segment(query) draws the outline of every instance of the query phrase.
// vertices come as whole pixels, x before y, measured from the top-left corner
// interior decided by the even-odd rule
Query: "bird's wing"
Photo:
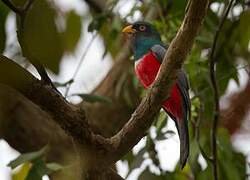
[[[167,112],[174,121],[175,119],[175,123],[178,131],[181,144],[180,147],[180,160],[181,168],[183,168],[187,160],[189,152],[189,144],[188,125],[188,119],[190,119],[191,113],[191,104],[188,91],[189,90],[189,86],[186,74],[182,68],[178,74],[177,81],[178,87],[182,96],[183,101],[182,102],[183,116],[183,120],[179,119],[179,120],[168,112]],[[154,45],[151,49],[157,60],[158,60],[161,64],[163,60],[167,49],[161,45]]]
[[[180,88],[180,90],[184,98],[185,104],[187,108],[189,115],[190,115],[191,104],[188,92],[189,88],[189,85],[187,77],[185,72],[182,68],[178,74],[177,81],[177,82]],[[152,46],[151,50],[156,57],[157,61],[158,60],[161,64],[163,60],[168,47],[168,46],[165,47],[159,44]]]
[[[167,48],[166,48],[159,44],[153,46],[152,45],[151,50],[156,57],[157,61],[158,60],[161,64],[163,60],[165,55],[166,51]]]

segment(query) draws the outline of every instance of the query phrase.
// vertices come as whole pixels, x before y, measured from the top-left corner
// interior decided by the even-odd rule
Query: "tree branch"
[[[29,9],[33,3],[34,1],[35,0],[30,0],[26,1],[25,5],[23,6],[25,7],[17,7],[9,0],[2,0],[3,3],[7,6],[14,12],[20,16],[21,16],[21,17],[25,15],[25,14]]]
[[[5,84],[17,90],[23,94],[27,98],[37,105],[42,109],[50,114],[55,122],[60,125],[62,129],[64,129],[66,133],[73,137],[76,142],[81,145],[94,145],[94,146],[99,144],[100,139],[105,139],[93,134],[87,122],[84,110],[81,109],[70,104],[50,86],[45,86],[42,82],[38,80],[34,77],[27,71],[14,62],[4,56],[0,55],[0,83]],[[11,71],[13,73],[8,73]]]
[[[86,153],[86,148],[92,150],[87,153],[92,153],[95,162],[89,160],[94,160],[89,158],[86,162],[92,165],[98,163],[98,168],[105,168],[118,160],[126,153],[144,136],[146,131],[150,128],[156,114],[160,108],[162,100],[166,99],[172,85],[177,78],[177,74],[191,49],[192,45],[204,18],[209,0],[193,0],[185,17],[182,25],[177,35],[170,45],[165,57],[159,73],[157,79],[149,90],[147,95],[132,115],[128,123],[115,135],[111,138],[105,138],[99,135],[94,134],[90,128],[86,119],[85,112],[79,108],[68,103],[62,96],[57,93],[50,87],[46,86],[36,79],[28,72],[9,59],[3,56],[0,56],[0,83],[8,85],[16,89],[29,99],[51,115],[54,121],[60,125],[65,132],[73,137],[75,142],[77,142],[84,150],[80,153]]]
[[[3,3],[7,6],[14,12],[17,14],[19,14],[19,15],[23,13],[23,10],[20,8],[14,6],[10,0],[2,0]]]
[[[231,0],[228,6],[224,15],[223,15],[218,28],[215,35],[214,39],[210,56],[210,78],[212,83],[212,87],[214,92],[214,101],[215,105],[214,110],[214,115],[211,132],[211,145],[213,157],[213,162],[212,160],[213,168],[214,180],[218,180],[217,154],[217,144],[216,140],[217,130],[219,120],[220,112],[219,99],[219,95],[218,86],[216,78],[215,69],[216,60],[214,57],[215,52],[218,39],[219,35],[230,10],[232,5],[233,5],[234,0]]]
[[[202,147],[200,143],[200,132],[201,116],[202,112],[203,114],[204,108],[202,104],[201,104],[198,111],[198,117],[196,118],[195,125],[195,139],[201,153],[204,158],[208,161],[212,163],[213,161],[213,159],[208,155],[207,154],[203,148]]]
[[[97,13],[101,13],[105,10],[106,6],[106,1],[102,0],[86,0],[84,1],[88,4],[91,9],[92,9]]]
[[[18,15],[19,15],[21,20],[20,29],[16,32],[21,31],[23,31],[23,27],[25,19],[26,16],[30,8],[35,0],[27,0],[24,5],[23,7],[19,8],[20,7],[15,7],[14,4],[12,4],[10,0],[2,0],[5,4],[7,6]],[[52,84],[51,85],[55,90],[57,90],[54,86],[51,80],[42,64],[39,63],[41,62],[37,62],[34,58],[29,58],[29,60],[33,65],[36,69],[41,77],[42,80],[48,84]],[[23,42],[19,40],[19,43],[21,43],[22,51],[23,51],[24,47],[27,51],[28,50],[25,46],[24,42],[22,43]],[[58,92],[59,94],[59,91]]]
[[[26,12],[29,10],[35,0],[28,0],[24,6],[23,11]]]
[[[5,85],[0,84],[0,137],[6,140],[10,145],[12,147],[22,153],[30,152],[39,149],[47,144],[51,145],[51,150],[47,156],[49,161],[64,162],[66,154],[70,154],[75,158],[74,150],[72,144],[71,137],[67,136],[62,128],[55,122],[51,118],[47,113],[43,111],[36,105],[23,96],[18,92],[11,88]]]

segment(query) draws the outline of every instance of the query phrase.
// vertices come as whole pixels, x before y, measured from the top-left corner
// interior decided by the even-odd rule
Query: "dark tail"
[[[188,89],[189,89],[187,78],[183,70],[178,75],[177,83],[181,98],[181,102],[177,101],[177,97],[176,102],[174,101],[172,105],[173,107],[171,108],[175,108],[179,109],[178,105],[182,107],[179,108],[181,109],[181,113],[176,113],[174,117],[174,115],[167,111],[167,108],[164,108],[170,117],[174,120],[176,127],[178,131],[180,142],[180,165],[181,169],[183,169],[187,161],[189,154],[189,142],[188,123],[188,119],[190,119],[191,115],[191,105],[189,97]]]
[[[176,126],[178,131],[180,142],[180,165],[181,169],[183,169],[187,161],[189,154],[189,139],[188,126],[187,121],[186,121],[183,119],[179,119],[175,121]]]
[[[180,143],[180,166],[182,170],[186,164],[189,154],[189,138],[188,127],[188,123],[187,119],[188,115],[186,111],[184,111],[184,115],[185,119],[177,119],[165,110],[170,117],[174,120],[175,124],[176,127],[178,132]]]
[[[188,119],[190,119],[191,115],[191,104],[189,96],[189,91],[188,93],[189,88],[188,81],[185,72],[182,70],[181,70],[178,75],[178,81],[177,79],[178,86],[182,96],[182,113],[183,117],[178,119],[175,122],[178,130],[180,142],[180,163],[181,169],[183,169],[187,161],[189,154],[189,142],[188,123]]]

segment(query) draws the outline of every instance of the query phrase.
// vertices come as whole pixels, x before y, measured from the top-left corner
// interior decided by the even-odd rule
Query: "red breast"
[[[149,52],[140,59],[135,62],[135,71],[138,78],[141,84],[146,88],[148,88],[154,81],[157,75],[160,65],[159,61],[156,58],[152,52]],[[174,84],[171,90],[170,96],[167,100],[163,102],[163,108],[174,117],[177,119],[182,119],[181,96],[177,83],[175,84]]]
[[[142,85],[146,88],[147,88],[152,84],[156,77],[158,71],[160,67],[160,64],[152,52],[149,52],[140,59],[135,62],[135,70],[136,74]]]

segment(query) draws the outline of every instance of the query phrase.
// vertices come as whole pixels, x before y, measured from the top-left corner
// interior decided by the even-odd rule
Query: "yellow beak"
[[[135,33],[136,32],[135,28],[134,30],[132,25],[129,25],[125,27],[122,31],[124,33]]]

